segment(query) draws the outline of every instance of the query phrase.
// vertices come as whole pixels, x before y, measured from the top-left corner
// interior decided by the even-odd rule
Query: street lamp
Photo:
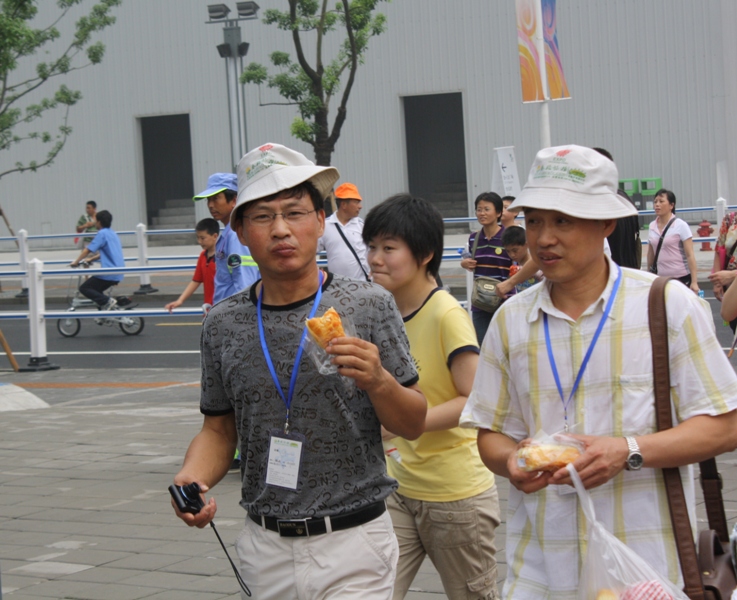
[[[237,18],[228,17],[231,9],[224,3],[208,5],[208,12],[209,20],[206,24],[223,23],[223,43],[216,46],[219,56],[225,59],[226,75],[226,87],[227,91],[232,163],[234,173],[238,162],[248,149],[246,121],[245,92],[245,86],[240,83],[240,74],[244,71],[243,58],[248,54],[249,44],[242,41],[239,21],[256,19],[259,8],[258,3],[251,1],[236,2]]]

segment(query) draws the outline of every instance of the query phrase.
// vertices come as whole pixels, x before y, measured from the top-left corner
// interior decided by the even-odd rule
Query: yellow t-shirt
[[[399,437],[392,440],[400,454],[402,463],[387,456],[388,473],[399,482],[398,493],[413,499],[432,502],[449,502],[472,497],[489,489],[494,483],[493,475],[481,461],[477,447],[477,431],[457,427],[449,430],[423,433],[417,440],[409,441]],[[429,407],[434,407],[458,396],[450,371],[450,360],[461,351],[479,352],[474,328],[468,314],[451,295],[437,288],[419,310],[404,321],[410,344],[410,350],[419,374],[419,386],[427,399]]]

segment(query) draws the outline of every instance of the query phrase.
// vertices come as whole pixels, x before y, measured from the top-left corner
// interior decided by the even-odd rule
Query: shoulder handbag
[[[712,458],[700,463],[701,481],[708,519],[709,529],[698,533],[698,551],[694,544],[681,476],[678,468],[665,468],[663,472],[674,534],[685,585],[684,590],[691,600],[730,600],[733,590],[737,589],[737,579],[731,558],[728,530],[722,495],[722,481],[717,469],[716,460]],[[673,426],[671,410],[669,356],[665,299],[665,286],[669,279],[662,277],[654,280],[649,297],[649,324],[651,337],[657,431],[667,430]]]
[[[658,243],[653,262],[649,269],[651,273],[657,274],[657,263],[666,232],[674,221],[677,219],[674,216],[668,223],[662,232]]]
[[[502,282],[498,279],[486,276],[476,276],[473,281],[471,300],[472,306],[489,313],[494,314],[502,303],[504,299],[496,294],[497,285]],[[472,258],[475,258],[479,240],[482,230],[480,230],[475,237],[472,247]]]
[[[355,258],[367,282],[370,282],[371,280],[368,274],[364,268],[359,257],[358,256],[356,251],[350,243],[346,237],[340,225],[336,221],[335,225],[340,235],[345,243],[348,247]]]

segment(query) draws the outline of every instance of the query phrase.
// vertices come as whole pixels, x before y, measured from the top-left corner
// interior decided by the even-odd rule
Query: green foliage
[[[266,9],[263,22],[292,33],[296,60],[288,52],[280,51],[271,53],[270,60],[278,72],[271,74],[265,65],[250,63],[241,76],[242,83],[263,84],[278,91],[288,102],[297,106],[300,114],[291,125],[292,136],[313,145],[319,160],[329,160],[346,116],[346,107],[358,65],[362,64],[370,39],[384,32],[386,28],[386,16],[375,12],[379,3],[387,0],[339,0],[333,9],[328,9],[328,0],[288,0],[289,10]],[[339,30],[345,32],[345,37],[335,55],[328,59],[323,58],[323,39],[326,34]],[[316,43],[315,64],[310,64],[306,57],[313,54],[304,51],[301,35],[306,32],[314,32]],[[331,100],[340,94],[340,102],[331,130],[328,119]]]
[[[73,7],[82,4],[87,0],[56,0],[57,8],[50,25],[35,28],[39,1],[44,3],[45,15],[50,13],[51,0],[0,0],[0,151],[13,150],[16,145],[23,143],[36,143],[46,145],[46,154],[42,159],[5,166],[1,158],[8,155],[0,154],[0,178],[14,172],[34,171],[52,163],[64,146],[72,129],[67,125],[70,108],[82,98],[81,93],[62,84],[39,99],[36,90],[54,78],[101,62],[106,48],[101,42],[93,42],[94,35],[116,22],[111,10],[120,4],[122,0],[98,0],[87,13],[77,20],[72,37],[67,43],[63,43],[57,25]],[[36,129],[54,119],[61,121],[54,132]],[[27,67],[34,59],[38,61],[25,77],[17,74],[19,66]],[[33,57],[42,53],[44,60]]]

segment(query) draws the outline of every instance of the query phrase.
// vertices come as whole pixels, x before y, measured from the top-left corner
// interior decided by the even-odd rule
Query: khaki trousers
[[[452,600],[495,600],[499,598],[496,581],[497,577],[495,537],[495,529],[500,525],[500,512],[496,485],[477,496],[458,501],[438,503],[414,500],[395,493],[386,500],[399,544],[399,558],[393,600],[403,600],[425,557],[429,557],[439,574],[446,594]]]
[[[311,537],[280,537],[278,533],[262,528],[247,517],[245,527],[236,541],[236,549],[241,562],[241,575],[252,593],[252,600],[322,600],[326,599],[389,600],[392,594],[398,551],[389,513],[386,512],[374,520],[356,527]],[[241,591],[242,600],[248,599]]]

